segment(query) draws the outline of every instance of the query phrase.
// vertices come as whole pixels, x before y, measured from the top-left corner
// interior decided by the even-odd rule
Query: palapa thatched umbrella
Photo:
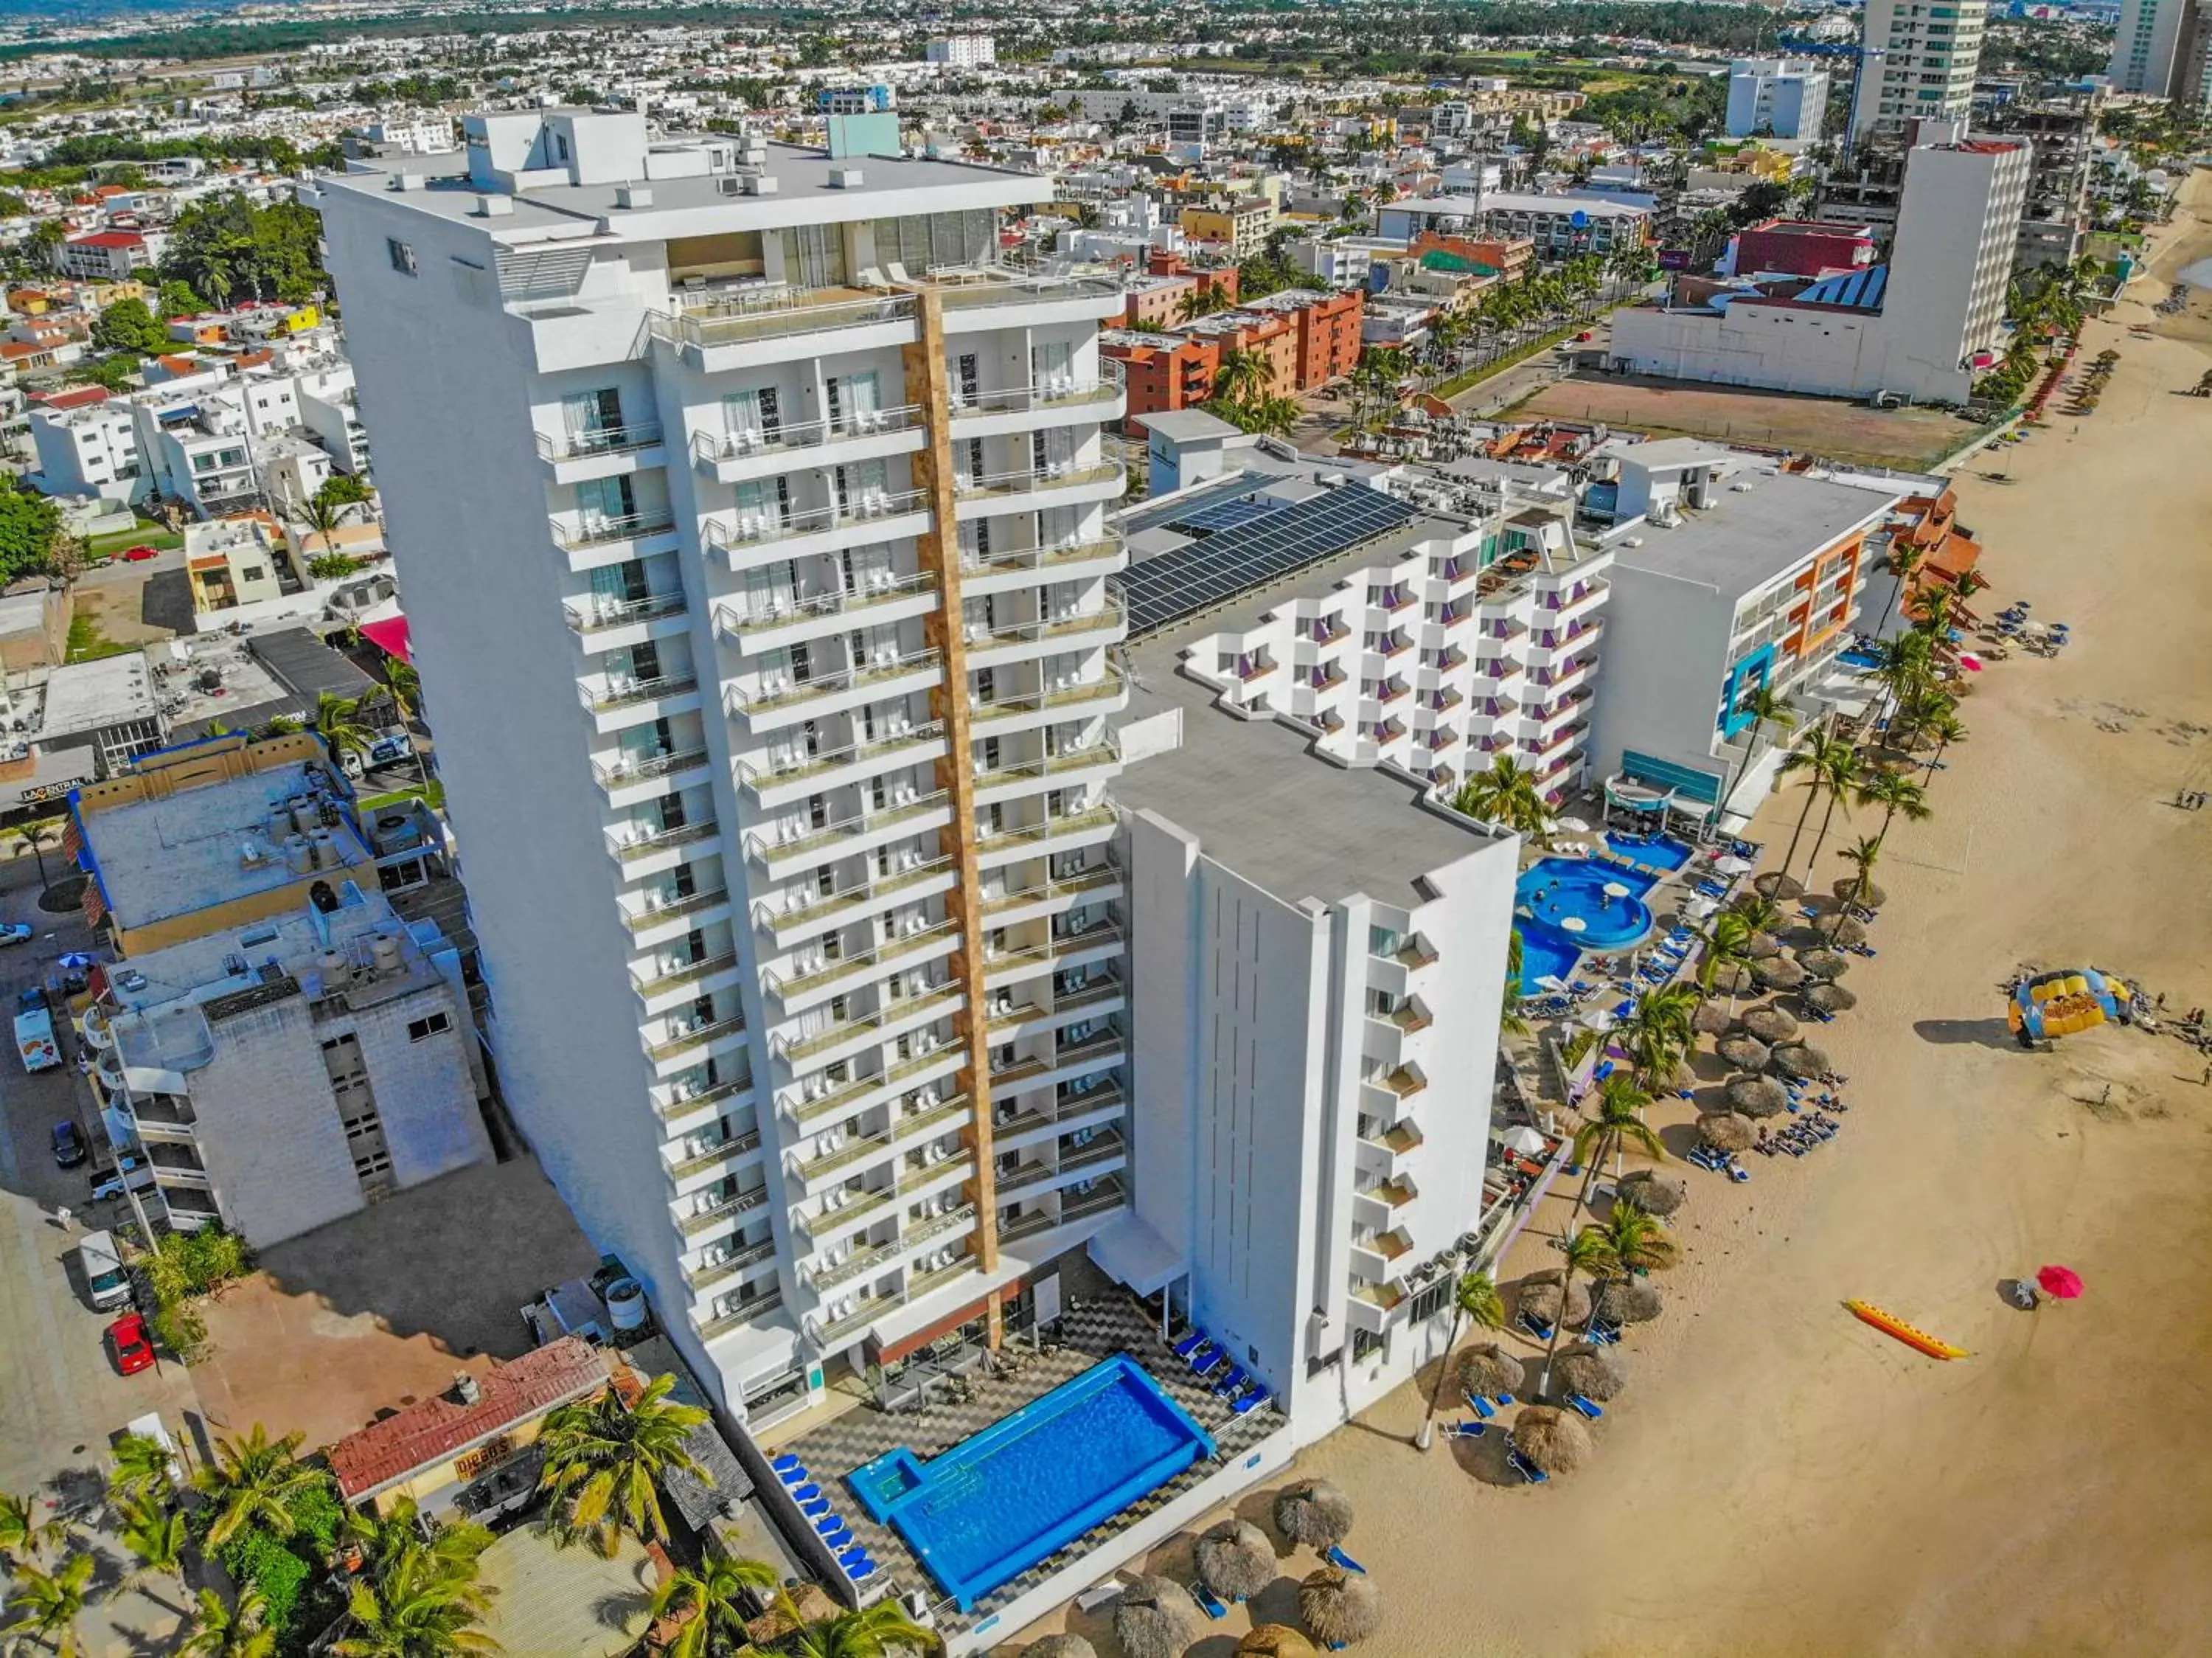
[[[1838,911],[1820,916],[1812,923],[1813,930],[1823,939],[1840,947],[1855,948],[1865,944],[1867,934],[1864,925],[1846,913]]]
[[[1745,994],[1754,988],[1755,981],[1747,966],[1729,961],[1717,967],[1714,972],[1711,989],[1719,994],[1731,996]]]
[[[1770,1005],[1751,1009],[1743,1015],[1741,1021],[1745,1030],[1761,1041],[1770,1045],[1795,1039],[1800,1033],[1799,1022],[1783,1009]]]
[[[1079,1635],[1073,1633],[1060,1633],[1047,1637],[1024,1649],[1023,1658],[1097,1658],[1096,1649],[1091,1642]]]
[[[1147,1576],[1132,1580],[1116,1601],[1113,1616],[1114,1636],[1128,1658],[1180,1658],[1200,1636],[1200,1615],[1194,1600],[1182,1586],[1165,1577]]]
[[[1751,968],[1753,978],[1763,987],[1769,990],[1790,990],[1803,983],[1808,975],[1804,968],[1785,956],[1755,962]]]
[[[1855,875],[1840,878],[1832,883],[1832,888],[1839,902],[1857,903],[1869,908],[1879,908],[1887,901],[1887,893],[1879,884],[1870,880],[1865,881],[1863,892],[1860,892],[1860,878]]]
[[[1513,1446],[1541,1472],[1553,1475],[1571,1472],[1589,1461],[1595,1447],[1582,1417],[1547,1406],[1524,1407],[1512,1424]]]
[[[1782,945],[1772,935],[1764,932],[1754,932],[1747,936],[1741,944],[1741,954],[1753,963],[1775,958],[1782,954]]]
[[[1687,1183],[1677,1176],[1648,1169],[1631,1173],[1620,1182],[1620,1196],[1651,1215],[1662,1217],[1674,1214],[1687,1198]]]
[[[1842,978],[1851,966],[1850,959],[1832,949],[1814,948],[1800,952],[1796,960],[1809,975],[1817,979],[1831,981]]]
[[[1589,1314],[1589,1297],[1587,1284],[1578,1281],[1565,1291],[1563,1310],[1561,1274],[1551,1270],[1524,1279],[1518,1296],[1518,1308],[1540,1323],[1553,1326],[1564,1319],[1570,1325],[1583,1322]]]
[[[1830,1058],[1824,1051],[1814,1045],[1802,1042],[1782,1045],[1775,1051],[1774,1062],[1775,1067],[1789,1075],[1802,1078],[1817,1077],[1831,1069]]]
[[[1692,1017],[1692,1027],[1699,1034],[1717,1037],[1726,1033],[1735,1021],[1724,1002],[1707,998],[1700,1002]]]
[[[1617,1324],[1644,1323],[1656,1318],[1664,1306],[1659,1290],[1646,1281],[1631,1278],[1606,1279],[1600,1286],[1595,1299],[1595,1311],[1602,1320]]]
[[[1320,1658],[1320,1651],[1304,1633],[1285,1625],[1270,1624],[1255,1626],[1239,1642],[1235,1658]]]
[[[1744,1076],[1731,1079],[1724,1092],[1731,1110],[1750,1118],[1770,1118],[1779,1115],[1788,1108],[1788,1095],[1782,1085],[1769,1077]]]
[[[1300,1615],[1315,1637],[1331,1647],[1347,1646],[1369,1639],[1382,1624],[1381,1594],[1370,1577],[1330,1566],[1317,1570],[1303,1580],[1298,1594]]]
[[[1485,1398],[1501,1393],[1517,1393],[1521,1389],[1525,1373],[1522,1360],[1494,1342],[1472,1345],[1460,1356],[1458,1378],[1463,1391]]]
[[[1273,1581],[1278,1573],[1275,1553],[1265,1533],[1247,1521],[1227,1519],[1200,1535],[1195,1545],[1195,1563],[1199,1576],[1217,1595],[1236,1602],[1249,1599]]]
[[[1801,896],[1804,890],[1802,884],[1795,878],[1779,871],[1771,871],[1756,876],[1752,883],[1754,890],[1764,896],[1779,901],[1792,899]]]
[[[1716,1112],[1699,1116],[1697,1125],[1698,1133],[1705,1144],[1719,1150],[1738,1152],[1748,1149],[1756,1141],[1756,1126],[1748,1118],[1731,1112]]]
[[[1577,1393],[1602,1403],[1613,1399],[1624,1390],[1627,1379],[1626,1356],[1617,1345],[1579,1350],[1562,1356],[1553,1370],[1560,1394]]]
[[[1856,1005],[1856,995],[1846,987],[1832,983],[1817,982],[1806,986],[1799,992],[1800,997],[1808,1006],[1825,1013],[1835,1013],[1847,1010]]]
[[[780,1600],[761,1616],[747,1621],[745,1630],[748,1643],[764,1647],[805,1627],[836,1618],[842,1610],[817,1584],[802,1584],[790,1593],[788,1600]]]
[[[1273,1515],[1277,1527],[1290,1541],[1322,1551],[1341,1543],[1350,1532],[1353,1514],[1350,1500],[1340,1488],[1326,1479],[1308,1479],[1287,1487],[1275,1500]]]
[[[1733,1067],[1744,1072],[1758,1072],[1765,1070],[1771,1055],[1767,1045],[1751,1035],[1739,1034],[1724,1039],[1717,1045],[1717,1052]]]

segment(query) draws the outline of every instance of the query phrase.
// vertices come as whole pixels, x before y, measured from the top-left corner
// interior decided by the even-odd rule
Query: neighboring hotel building
[[[1819,140],[1822,134],[1829,90],[1827,71],[1815,60],[1778,58],[1737,59],[1731,67],[1725,131],[1732,138],[1764,135],[1783,139]]]
[[[861,1370],[965,1320],[997,1320],[1036,1270],[1124,1214],[1125,945],[1108,788],[1121,762],[1105,720],[1122,705],[1121,546],[1104,518],[1124,474],[1100,437],[1122,404],[1099,376],[1096,332],[1122,304],[1111,283],[1017,279],[994,269],[999,210],[1049,202],[1048,181],[976,166],[692,139],[649,144],[641,117],[556,110],[467,117],[466,151],[322,180],[318,192],[423,675],[435,689],[451,810],[475,852],[467,872],[505,1087],[521,1125],[590,1234],[644,1278],[675,1338],[735,1408],[816,1398],[830,1360]]]
[[[2124,0],[2108,72],[2115,90],[2162,97],[2187,108],[2201,111],[2212,104],[2212,6],[2204,0]]]
[[[1952,3],[1924,4],[1910,0],[1867,0],[1863,22],[1858,78],[1852,103],[1851,137],[1855,144],[1875,131],[1895,131],[1914,119],[1966,119],[1971,109],[1987,9],[1985,0],[1952,0]]]
[[[349,1215],[379,1198],[491,1156],[477,1101],[482,1082],[458,953],[430,923],[406,924],[390,908],[344,779],[313,735],[248,743],[242,736],[216,738],[143,757],[127,773],[74,794],[70,839],[88,874],[87,916],[106,928],[118,954],[83,1025],[111,1133],[118,1147],[136,1140],[154,1168],[156,1189],[143,1200],[181,1228],[216,1220],[264,1247]]]
[[[975,67],[992,64],[995,62],[994,38],[988,35],[957,35],[932,39],[926,45],[926,61],[931,64],[960,67]]]
[[[1833,661],[1849,643],[1872,557],[1869,539],[1884,535],[1911,489],[1883,481],[1795,475],[1741,452],[1680,438],[1619,447],[1612,495],[1614,526],[1602,539],[1612,557],[1604,665],[1606,693],[1596,702],[1593,751],[1613,804],[1664,811],[1679,827],[1746,822],[1771,789],[1787,742],[1770,730],[1746,773],[1745,750],[1755,719],[1746,703],[1764,687],[1795,702],[1808,729],[1834,698],[1863,693],[1828,681]]]

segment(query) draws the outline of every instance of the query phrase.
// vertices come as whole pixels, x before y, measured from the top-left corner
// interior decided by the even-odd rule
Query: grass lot
[[[108,639],[102,631],[98,616],[81,611],[72,617],[66,644],[65,662],[75,663],[134,652],[143,649],[143,645]]]
[[[96,559],[118,555],[130,547],[143,545],[167,550],[182,546],[183,536],[157,524],[142,521],[131,529],[89,538],[88,544],[88,557]]]
[[[1808,454],[1838,461],[1919,471],[1935,465],[1978,436],[1978,429],[1952,413],[1917,408],[1882,411],[1844,400],[1653,379],[1588,374],[1572,375],[1534,393],[1510,411],[1513,415],[1595,423],[1659,436],[1694,436],[1775,450]]]
[[[397,804],[418,797],[424,799],[434,811],[443,811],[443,791],[441,781],[433,778],[426,787],[412,786],[365,798],[358,802],[359,809],[367,812]]]

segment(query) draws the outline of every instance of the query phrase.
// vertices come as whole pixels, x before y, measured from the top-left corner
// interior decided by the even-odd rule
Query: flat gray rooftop
[[[1854,530],[1883,518],[1906,491],[1887,494],[1861,486],[1784,473],[1770,476],[1753,473],[1747,491],[1724,486],[1707,509],[1683,512],[1680,527],[1668,530],[1641,522],[1633,527],[1643,546],[1629,547],[1623,539],[1612,540],[1617,567],[1656,574],[1711,588],[1723,597],[1738,598],[1756,589]]]
[[[273,802],[310,790],[303,766],[294,766],[188,789],[172,796],[110,808],[86,814],[86,833],[107,902],[126,929],[191,913],[246,896],[283,887],[302,878],[286,864],[281,834],[272,838],[265,825]],[[374,858],[343,821],[331,832],[343,869],[325,873],[335,877]],[[241,854],[249,841],[264,855],[249,866]]]
[[[129,722],[155,720],[157,712],[150,669],[142,649],[54,667],[47,678],[40,737],[49,741]]]

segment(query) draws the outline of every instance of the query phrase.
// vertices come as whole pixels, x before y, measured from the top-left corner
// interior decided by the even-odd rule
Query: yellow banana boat
[[[1856,1299],[1845,1301],[1846,1308],[1860,1320],[1931,1357],[1947,1361],[1972,1356],[1969,1351],[1947,1344],[1875,1306]]]

